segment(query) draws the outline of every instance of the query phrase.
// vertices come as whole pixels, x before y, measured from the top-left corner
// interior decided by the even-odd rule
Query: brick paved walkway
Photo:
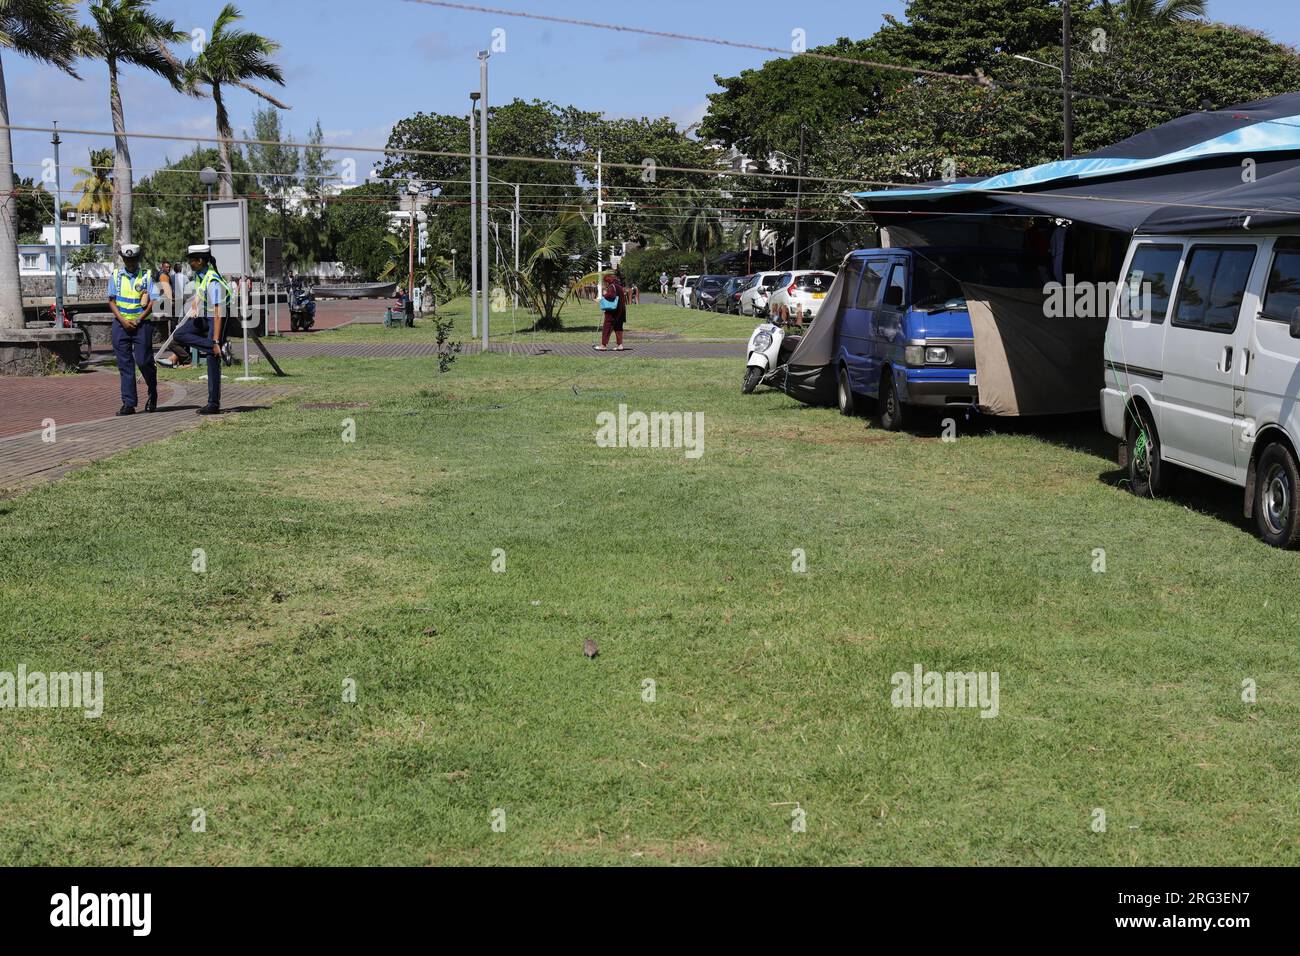
[[[48,418],[54,419],[57,426],[98,419],[113,415],[120,406],[119,377],[115,369],[111,371],[96,371],[78,374],[43,377],[22,377],[0,376],[0,439],[43,427],[42,422]],[[160,382],[160,405],[175,399],[173,386]],[[142,380],[137,379],[139,399],[142,407],[148,393]]]
[[[156,413],[121,417],[99,417],[93,420],[71,421],[57,414],[49,416],[56,419],[55,442],[46,442],[38,419],[35,430],[0,438],[0,495],[53,479],[91,462],[199,425],[212,419],[197,416],[194,410],[207,399],[203,382],[192,382],[184,385],[174,384]],[[277,390],[261,385],[243,385],[223,382],[223,407],[234,414],[266,407]],[[95,372],[80,378],[111,377],[116,389],[117,373]],[[45,380],[25,378],[16,380],[28,384]],[[112,410],[116,411],[117,403],[115,390]],[[15,380],[0,379],[0,385]]]

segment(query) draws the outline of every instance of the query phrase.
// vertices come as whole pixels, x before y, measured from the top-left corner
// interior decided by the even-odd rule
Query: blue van
[[[887,430],[901,429],[908,406],[969,408],[978,400],[973,332],[960,282],[1013,287],[1042,286],[1044,278],[1036,273],[1029,257],[1005,250],[918,247],[857,250],[846,259],[842,272],[845,280],[835,352],[838,407],[843,415],[854,415],[864,396],[878,401],[880,425]]]

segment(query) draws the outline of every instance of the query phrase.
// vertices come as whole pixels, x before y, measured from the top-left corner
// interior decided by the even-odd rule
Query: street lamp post
[[[1070,64],[1069,52],[1067,46],[1064,59],[1065,67],[1059,66],[1019,54],[1013,54],[1013,58],[1055,70],[1060,74],[1063,92],[1063,158],[1068,159],[1072,156],[1073,125],[1072,104],[1072,94],[1068,72]],[[1066,4],[1067,9],[1064,34],[1068,36],[1069,27],[1068,22],[1068,0]]]
[[[489,339],[488,299],[490,280],[490,263],[488,255],[488,201],[490,196],[489,185],[488,152],[488,51],[479,51],[478,56],[480,67],[481,116],[480,118],[480,151],[481,173],[480,177],[482,205],[480,224],[481,259],[483,299],[482,321],[481,325],[482,349],[485,353],[488,349]]]
[[[1063,10],[1062,36],[1063,56],[1062,82],[1063,86],[1063,115],[1064,159],[1071,158],[1073,150],[1073,122],[1071,53],[1072,55],[1071,18],[1071,9],[1070,0],[1063,0],[1062,6]]]
[[[470,92],[469,136],[470,140],[469,163],[470,189],[470,205],[471,289],[471,336],[476,337],[478,333],[478,245],[477,234],[478,200],[477,177],[476,113],[480,92]]]
[[[418,181],[413,181],[408,184],[408,191],[411,197],[408,225],[408,303],[413,303],[414,281],[414,248],[416,212],[418,208],[418,196],[420,189]],[[408,305],[412,310],[413,316],[413,306]]]
[[[55,129],[51,140],[54,150],[55,180],[54,213],[55,279],[54,285],[55,311],[54,327],[58,327],[64,322],[64,282],[62,248],[61,183],[61,175],[59,155],[59,147],[61,139],[57,131],[57,121],[53,122]]]

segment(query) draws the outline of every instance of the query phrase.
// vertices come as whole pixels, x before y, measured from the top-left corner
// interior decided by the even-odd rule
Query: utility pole
[[[604,223],[603,204],[603,181],[602,176],[603,150],[598,149],[597,164],[597,202],[596,225],[597,251],[597,272],[601,272],[603,268],[603,227]],[[598,285],[603,296],[603,288],[598,278]]]
[[[518,234],[520,223],[520,184],[514,183],[515,204],[512,231],[512,241],[514,249],[514,270],[517,277],[519,269],[519,238]],[[512,309],[518,310],[518,285],[516,280],[514,291]]]
[[[476,165],[477,155],[475,132],[476,128],[475,117],[480,92],[470,92],[471,106],[469,117],[470,148],[469,157],[470,189],[470,225],[471,235],[470,239],[471,259],[471,337],[477,337],[478,307],[478,249],[477,230],[478,202]]]
[[[419,185],[414,181],[407,187],[410,194],[410,206],[408,226],[408,302],[413,303],[414,281],[414,270],[415,258],[414,254],[415,242],[415,227],[416,211],[419,205],[418,200]]]
[[[1064,159],[1071,159],[1073,150],[1073,125],[1071,47],[1071,13],[1070,0],[1063,0],[1062,7],[1063,20],[1062,25],[1063,60],[1063,105]]]
[[[64,318],[64,283],[61,233],[62,229],[61,206],[61,171],[59,155],[60,137],[57,131],[57,120],[52,125],[56,128],[51,140],[54,150],[55,179],[54,210],[55,281],[54,286],[55,305],[56,311],[54,325],[59,328]]]
[[[797,258],[799,250],[800,225],[802,198],[802,186],[804,170],[805,140],[805,128],[802,122],[800,128],[799,175],[797,183],[797,193],[792,254],[791,261],[791,271],[797,270]]]
[[[482,207],[480,226],[481,256],[483,303],[481,330],[483,353],[489,349],[489,305],[490,263],[488,255],[488,203],[490,196],[488,162],[488,51],[480,51],[478,55],[480,66],[480,90],[481,102],[480,135],[481,148],[480,152],[481,172],[480,176]]]

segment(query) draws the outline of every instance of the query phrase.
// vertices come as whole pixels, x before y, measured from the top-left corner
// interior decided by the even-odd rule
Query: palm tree
[[[107,149],[91,149],[90,154],[90,168],[74,168],[73,173],[84,178],[73,187],[74,191],[81,191],[81,197],[77,204],[78,212],[108,216],[114,212],[116,196],[116,170],[113,150]]]
[[[258,34],[229,28],[243,16],[233,4],[227,4],[218,16],[201,52],[185,64],[186,86],[193,91],[199,84],[207,86],[215,103],[221,165],[219,187],[221,199],[234,197],[231,151],[233,135],[223,97],[223,86],[237,86],[251,92],[281,109],[288,110],[289,106],[248,80],[262,79],[284,86],[283,71],[269,58],[279,49],[280,45]]]
[[[1108,12],[1118,11],[1119,18],[1127,25],[1141,23],[1165,25],[1206,17],[1207,9],[1206,0],[1117,0],[1113,3],[1109,0],[1102,0],[1103,6]]]
[[[12,51],[52,65],[74,76],[73,64],[78,54],[81,35],[74,13],[74,0],[0,0],[0,51]],[[0,197],[6,197],[0,206],[0,328],[22,329],[23,320],[17,247],[17,204],[9,200],[15,189],[10,121],[2,61],[0,61]]]
[[[505,270],[507,291],[517,291],[523,301],[539,315],[533,327],[535,331],[559,331],[562,327],[559,314],[573,289],[596,264],[596,251],[591,241],[588,223],[578,211],[566,210],[547,222],[530,227],[520,237],[521,247],[527,254],[518,271],[511,268]]]
[[[167,44],[178,41],[188,35],[176,29],[174,22],[156,15],[149,10],[152,0],[93,0],[89,10],[95,25],[85,30],[84,49],[86,53],[105,61],[108,67],[110,108],[115,136],[115,149],[113,163],[111,217],[116,252],[124,244],[132,241],[133,177],[118,77],[119,66],[128,64],[147,70],[167,80],[178,90],[182,88],[183,65],[169,50]]]
[[[720,212],[703,194],[693,192],[687,194],[676,213],[677,218],[669,220],[655,231],[657,236],[671,248],[701,255],[703,273],[708,271],[708,253],[723,243],[725,235]]]

